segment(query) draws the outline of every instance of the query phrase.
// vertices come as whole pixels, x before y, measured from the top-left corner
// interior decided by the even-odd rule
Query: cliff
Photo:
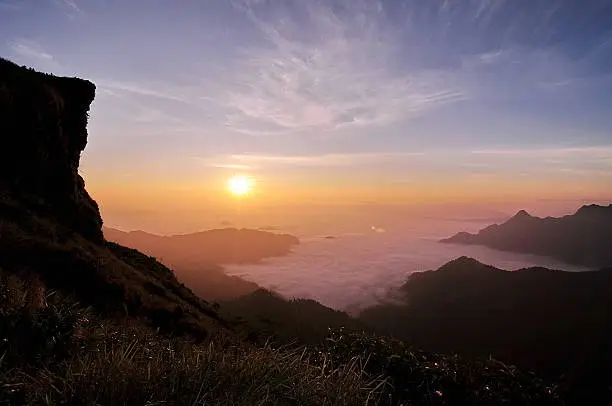
[[[80,155],[87,142],[87,122],[90,105],[95,95],[95,84],[82,79],[57,77],[22,68],[8,61],[0,59],[0,132],[1,136],[0,159],[0,201],[4,209],[16,206],[45,216],[80,233],[90,239],[102,241],[101,229],[102,221],[97,204],[88,194],[78,170]]]
[[[146,319],[150,323],[167,331],[188,332],[201,336],[221,323],[215,311],[178,281],[173,272],[161,264],[141,253],[104,240],[102,230],[102,220],[96,203],[85,190],[84,181],[78,173],[80,155],[87,143],[87,124],[89,107],[95,96],[95,85],[83,79],[57,77],[20,67],[0,58],[0,188],[0,270],[2,274],[24,274],[38,278],[47,286],[74,296],[84,304],[92,305],[98,312]]]
[[[612,266],[612,205],[606,206],[590,205],[581,207],[575,214],[556,218],[551,217],[543,218],[535,217],[522,210],[503,224],[498,224],[491,225],[481,230],[476,234],[461,232],[449,238],[440,241],[444,243],[467,244],[483,245],[494,249],[548,256],[570,263],[597,268]]]

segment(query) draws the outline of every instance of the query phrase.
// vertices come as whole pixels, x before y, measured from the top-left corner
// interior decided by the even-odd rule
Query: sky
[[[15,62],[59,75],[76,76],[91,80],[98,86],[90,117],[89,139],[80,170],[109,224],[126,227],[169,229],[168,223],[194,224],[193,217],[206,213],[218,220],[239,213],[274,207],[330,205],[427,205],[480,203],[526,205],[547,202],[566,209],[580,202],[609,202],[612,198],[612,2],[608,0],[328,0],[214,0],[202,1],[34,0],[30,1],[0,0],[0,55]],[[252,195],[238,199],[227,194],[225,183],[233,174],[249,174],[256,182]],[[151,219],[167,216],[164,225]]]

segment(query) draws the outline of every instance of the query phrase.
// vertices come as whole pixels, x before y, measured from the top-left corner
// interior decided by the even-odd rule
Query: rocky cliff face
[[[0,59],[0,202],[26,209],[38,215],[51,218],[92,240],[102,240],[102,221],[97,204],[86,192],[83,179],[78,173],[80,155],[87,142],[87,124],[89,107],[95,96],[95,85],[89,81],[73,78],[65,78],[39,73],[30,69],[22,68],[8,61]]]
[[[47,287],[70,295],[104,315],[141,318],[160,330],[175,334],[188,333],[199,338],[218,328],[221,322],[214,309],[178,281],[172,271],[145,254],[103,240],[102,221],[96,202],[86,192],[83,179],[78,174],[80,155],[87,143],[87,124],[89,107],[95,95],[95,85],[88,81],[74,78],[61,78],[36,72],[0,58],[0,274],[29,275],[38,279]]]

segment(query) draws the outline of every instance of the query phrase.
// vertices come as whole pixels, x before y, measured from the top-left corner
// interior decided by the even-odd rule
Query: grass
[[[240,340],[236,335],[220,330],[204,341],[196,344],[183,337],[165,336],[133,319],[115,320],[101,317],[64,296],[48,291],[34,278],[17,277],[0,271],[0,404],[26,404],[105,405],[109,404],[174,405],[528,405],[560,405],[554,389],[536,378],[493,360],[473,361],[416,351],[398,341],[366,334],[348,333],[341,330],[330,331],[329,337],[317,346],[256,346]]]
[[[74,295],[80,302],[93,307],[111,317],[136,317],[144,319],[154,327],[158,327],[168,333],[187,333],[204,338],[222,325],[213,306],[195,295],[185,286],[177,280],[173,272],[152,258],[132,249],[108,242],[93,242],[72,231],[13,205],[0,201],[0,212],[11,209],[15,211],[10,217],[18,220],[0,219],[0,235],[2,239],[0,246],[0,267],[11,273],[26,271],[37,275],[46,286]]]
[[[95,404],[258,405],[268,404],[291,405],[347,405],[364,404],[376,393],[374,381],[370,386],[356,362],[348,363],[332,372],[323,370],[303,348],[274,348],[269,345],[258,348],[238,340],[230,334],[219,333],[199,345],[182,338],[167,338],[135,321],[120,322],[105,320],[55,294],[45,294],[45,300],[36,304],[29,301],[32,296],[30,285],[15,277],[3,275],[0,329],[0,404],[63,404],[72,405]]]
[[[385,404],[403,405],[563,405],[556,386],[540,379],[533,374],[520,371],[516,368],[493,359],[468,359],[453,355],[439,354],[422,351],[411,347],[402,341],[366,333],[354,333],[337,330],[331,332],[319,353],[324,363],[332,366],[345,365],[347,359],[361,359],[362,373],[371,376],[382,376],[385,380]]]

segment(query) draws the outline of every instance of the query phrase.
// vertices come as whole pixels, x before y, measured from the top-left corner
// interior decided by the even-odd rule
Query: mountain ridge
[[[451,237],[439,241],[445,243],[476,245],[481,245],[500,250],[547,256],[577,265],[587,266],[593,268],[607,267],[612,265],[612,205],[602,206],[593,204],[583,206],[574,213],[560,217],[548,217],[542,218],[533,216],[522,209],[504,223],[490,225],[473,234],[465,232],[460,232]]]
[[[301,242],[297,237],[287,234],[281,234],[260,230],[230,227],[205,230],[191,233],[168,235],[158,235],[140,230],[132,231],[123,231],[107,227],[103,227],[103,232],[106,238],[140,250],[148,254],[162,258],[170,265],[181,267],[187,257],[192,264],[248,264],[257,263],[264,259],[274,257],[287,255],[291,253],[293,248]]]
[[[428,351],[483,357],[489,356],[515,365],[525,370],[533,370],[541,376],[554,377],[563,376],[562,383],[567,386],[604,387],[612,380],[612,318],[608,310],[612,307],[612,268],[581,272],[560,271],[537,267],[508,271],[488,266],[466,256],[449,262],[438,269],[411,274],[399,288],[394,303],[382,304],[366,309],[359,315],[359,320],[379,333],[396,337]]]

